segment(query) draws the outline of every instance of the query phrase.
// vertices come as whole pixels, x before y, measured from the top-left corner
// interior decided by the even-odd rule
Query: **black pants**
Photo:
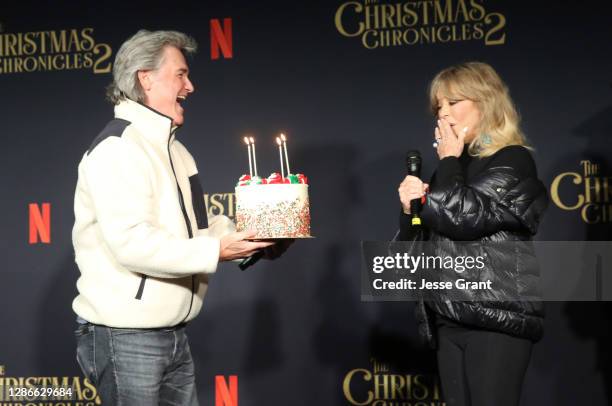
[[[519,406],[522,383],[529,362],[532,346],[531,341],[501,333],[471,328],[438,316],[436,321],[439,341],[438,354],[438,365],[444,397],[448,406]]]

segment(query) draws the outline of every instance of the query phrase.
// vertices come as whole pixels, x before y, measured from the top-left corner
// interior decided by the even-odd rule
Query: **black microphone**
[[[249,267],[253,265],[257,262],[262,258],[264,254],[263,250],[261,250],[250,256],[245,258],[240,262],[238,266],[239,266],[240,270],[244,271],[245,270]]]
[[[420,152],[416,150],[413,150],[406,153],[406,160],[407,174],[415,177],[420,178],[421,166],[421,157]],[[414,226],[421,225],[421,220],[419,216],[422,206],[420,197],[419,199],[412,199],[410,202],[411,220],[411,224]]]

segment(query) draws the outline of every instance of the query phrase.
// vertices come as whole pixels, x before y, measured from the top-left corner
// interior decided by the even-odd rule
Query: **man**
[[[225,216],[214,217],[208,222],[195,162],[187,150],[175,137],[175,131],[184,121],[183,101],[194,91],[184,55],[196,50],[195,40],[179,32],[142,30],[126,41],[117,52],[108,98],[115,104],[115,116],[95,139],[81,161],[75,195],[75,223],[72,238],[81,275],[77,283],[79,294],[72,304],[78,316],[77,343],[77,359],[84,373],[96,385],[104,405],[197,405],[193,363],[184,326],[199,313],[207,286],[207,274],[215,272],[218,262],[247,257],[271,245],[267,242],[253,242],[246,240],[255,234],[248,232],[237,233],[232,222]]]

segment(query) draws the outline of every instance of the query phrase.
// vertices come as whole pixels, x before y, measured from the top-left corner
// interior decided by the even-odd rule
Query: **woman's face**
[[[457,134],[467,126],[467,131],[465,139],[465,143],[469,143],[477,136],[478,128],[481,118],[481,114],[477,107],[476,103],[469,99],[457,98],[448,98],[438,93],[437,95],[438,119],[445,119]]]

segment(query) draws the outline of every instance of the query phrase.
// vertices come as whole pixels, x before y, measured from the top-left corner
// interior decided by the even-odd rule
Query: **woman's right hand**
[[[398,191],[403,210],[405,214],[410,214],[410,201],[414,199],[420,199],[424,196],[429,185],[423,182],[418,178],[414,176],[408,175],[404,179],[399,186]]]

